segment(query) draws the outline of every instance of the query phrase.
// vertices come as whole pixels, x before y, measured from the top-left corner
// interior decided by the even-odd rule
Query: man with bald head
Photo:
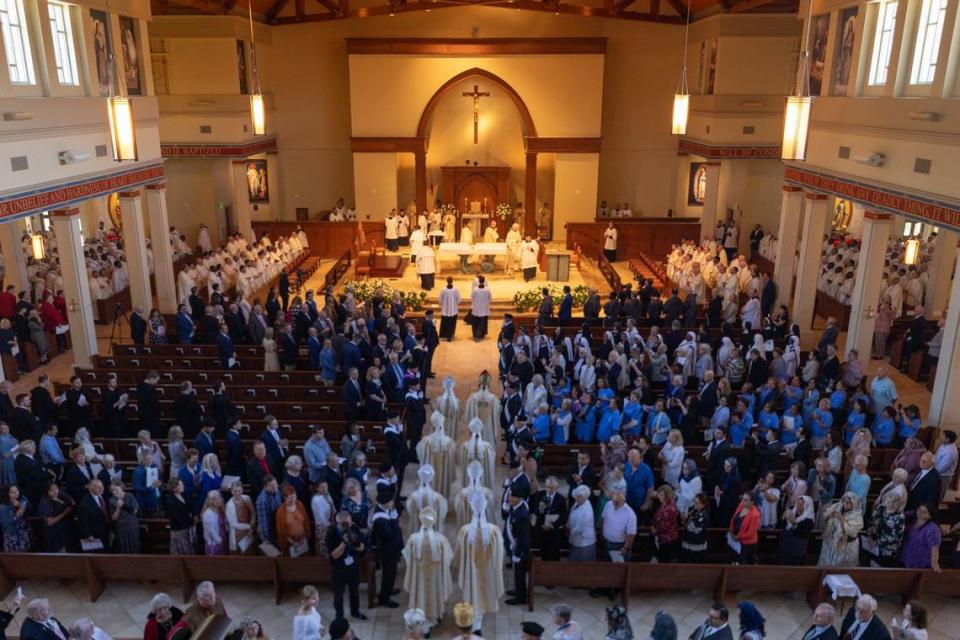
[[[813,614],[813,623],[808,629],[802,637],[802,640],[838,640],[839,637],[836,630],[833,625],[835,614],[835,609],[830,603],[821,603],[816,608]]]
[[[921,505],[926,505],[935,511],[940,499],[940,481],[939,476],[935,469],[935,455],[928,451],[923,453],[919,461],[920,469],[909,486],[908,497],[906,511],[910,512],[914,511]]]

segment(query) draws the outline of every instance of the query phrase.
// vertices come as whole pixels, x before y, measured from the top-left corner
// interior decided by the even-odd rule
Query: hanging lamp
[[[781,152],[781,159],[801,161],[805,160],[808,130],[813,97],[810,95],[809,78],[809,35],[812,17],[813,0],[808,0],[808,11],[803,36],[803,48],[798,66],[798,72],[793,94],[787,97],[784,116],[784,125]]]
[[[250,31],[251,49],[251,59],[253,75],[253,85],[254,90],[250,97],[250,105],[253,128],[254,135],[265,135],[265,105],[259,82],[254,34],[254,26],[252,16],[252,0],[248,0],[248,18]]]
[[[109,55],[110,77],[110,91],[107,101],[112,150],[114,161],[118,162],[138,159],[134,118],[132,102],[126,92],[126,82],[122,80],[123,76],[118,71],[118,63],[116,59],[114,46],[111,46]],[[109,0],[106,4],[107,21],[106,30],[110,31],[111,16]],[[107,40],[112,43],[112,38]]]
[[[684,135],[686,131],[689,109],[689,93],[687,73],[687,60],[689,29],[691,9],[691,2],[688,0],[687,4],[686,23],[684,35],[683,58],[683,64],[681,77],[677,92],[674,97],[672,120],[672,134],[677,135]]]

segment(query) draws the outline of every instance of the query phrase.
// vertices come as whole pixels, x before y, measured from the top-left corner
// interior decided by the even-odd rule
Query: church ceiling
[[[598,17],[681,24],[686,20],[687,0],[252,0],[255,19],[271,24],[287,24],[389,15],[472,5],[580,16],[585,18]],[[690,0],[693,20],[722,12],[737,13],[797,13],[799,0]],[[153,14],[168,15],[221,15],[246,13],[246,0],[152,0]]]

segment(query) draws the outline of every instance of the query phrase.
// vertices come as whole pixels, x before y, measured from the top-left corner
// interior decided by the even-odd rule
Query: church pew
[[[528,576],[528,611],[534,610],[536,596],[534,587],[538,585],[554,587],[585,587],[600,589],[605,588],[622,590],[624,594],[623,605],[627,609],[631,563],[568,562],[544,561],[537,558],[531,558]]]
[[[274,372],[213,369],[185,369],[163,368],[157,369],[162,381],[171,381],[214,382],[222,379],[229,385],[321,385],[319,371],[284,371]],[[96,356],[95,367],[88,369],[77,368],[74,372],[86,381],[105,380],[108,374],[117,374],[119,382],[134,385],[143,380],[146,373],[154,369],[137,366],[124,366],[118,367],[99,360],[102,356]],[[329,389],[322,386],[316,386],[321,390]],[[339,388],[333,387],[339,395]]]
[[[337,387],[325,387],[319,388],[302,385],[240,385],[228,384],[228,393],[237,399],[292,402],[343,403],[341,389]],[[177,397],[180,392],[181,382],[161,382],[154,386],[162,397],[171,400]],[[191,381],[201,403],[213,393],[217,381]],[[107,381],[103,380],[86,380],[83,388],[99,395],[107,388]],[[123,383],[118,380],[118,388],[130,394],[133,400],[136,395],[136,383]],[[62,393],[70,387],[67,383],[55,384],[56,393]]]
[[[710,592],[714,600],[721,601],[724,587],[723,581],[726,567],[722,565],[692,565],[683,565],[682,571],[673,571],[673,566],[670,567],[669,576],[671,587],[680,590],[701,590]],[[627,592],[634,593],[658,592],[663,591],[664,571],[658,571],[656,564],[649,567],[638,566],[629,572]],[[639,563],[631,563],[627,566],[632,566]]]

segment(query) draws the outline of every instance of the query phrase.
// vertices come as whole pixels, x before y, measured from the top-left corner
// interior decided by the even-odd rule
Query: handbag
[[[466,324],[473,325],[474,321],[475,321],[475,317],[472,312],[473,311],[469,311],[464,317],[464,321]]]

